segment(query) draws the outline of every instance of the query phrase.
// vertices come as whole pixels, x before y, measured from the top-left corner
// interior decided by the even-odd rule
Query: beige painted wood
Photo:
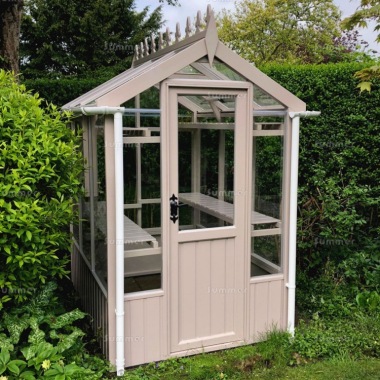
[[[73,243],[71,254],[71,279],[75,288],[81,297],[83,310],[92,316],[91,323],[93,330],[96,334],[100,346],[104,354],[108,359],[108,326],[107,303],[107,298],[105,293],[104,293],[94,277],[88,265],[81,254],[78,246],[76,242]]]
[[[165,341],[165,335],[164,322],[163,318],[165,305],[163,293],[149,295],[149,291],[147,296],[141,295],[138,297],[129,296],[125,301],[125,342],[126,364],[127,367],[159,360],[166,358],[163,342]]]
[[[286,329],[285,316],[284,300],[283,296],[284,282],[282,275],[264,276],[264,278],[259,281],[250,284],[250,307],[249,330],[249,341],[256,342],[263,339],[265,333],[275,327],[278,329]]]

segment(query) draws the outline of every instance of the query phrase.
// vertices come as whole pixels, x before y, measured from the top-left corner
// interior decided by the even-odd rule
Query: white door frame
[[[253,91],[252,86],[249,82],[204,80],[173,79],[164,81],[161,85],[161,111],[162,187],[162,227],[163,265],[163,288],[166,294],[167,304],[167,325],[169,354],[179,354],[184,351],[209,350],[239,344],[248,338],[248,299],[250,272],[250,222],[251,196],[251,160],[252,142],[251,135],[253,119]],[[234,174],[235,208],[235,222],[233,226],[200,230],[178,231],[178,222],[174,224],[170,219],[170,211],[169,198],[172,193],[178,195],[178,118],[177,114],[178,100],[178,94],[215,94],[219,94],[236,96],[235,125],[235,163],[236,169]],[[178,334],[178,290],[175,285],[178,280],[178,250],[179,244],[197,241],[209,241],[215,239],[229,239],[234,239],[234,247],[236,254],[234,258],[237,270],[235,284],[241,291],[234,295],[234,303],[240,311],[235,310],[234,319],[235,332],[212,336],[208,339],[201,338],[189,340],[180,345]]]

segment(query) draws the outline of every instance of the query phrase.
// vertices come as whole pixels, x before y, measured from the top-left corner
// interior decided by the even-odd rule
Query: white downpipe
[[[116,308],[115,312],[116,316],[116,368],[118,377],[124,375],[125,360],[124,349],[124,185],[123,150],[123,113],[119,111],[114,114],[114,128],[115,150],[115,194],[116,216]]]
[[[124,340],[124,194],[123,141],[123,119],[124,107],[112,107],[105,106],[101,107],[81,107],[69,109],[75,113],[81,113],[85,115],[114,114],[114,145],[115,149],[114,153],[115,165],[115,189],[116,223],[116,289],[116,306],[115,310],[116,320],[116,366],[117,376],[123,376],[125,365]]]
[[[296,279],[296,254],[297,232],[297,204],[298,182],[299,150],[299,143],[300,121],[300,117],[312,117],[319,116],[321,112],[313,111],[307,111],[303,112],[290,112],[289,115],[292,119],[292,123],[291,134],[292,132],[291,145],[290,194],[290,203],[289,236],[289,253],[288,276],[288,282],[286,285],[288,289],[288,330],[291,335],[294,336],[295,322],[295,301]]]
[[[114,114],[117,112],[123,112],[125,111],[125,107],[120,107],[100,106],[88,106],[86,107],[77,107],[68,109],[68,111],[70,111],[74,113],[81,113],[84,115],[99,115],[110,114]]]

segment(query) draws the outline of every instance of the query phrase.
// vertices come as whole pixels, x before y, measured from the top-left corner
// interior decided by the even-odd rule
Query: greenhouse
[[[189,18],[182,38],[179,24],[171,42],[171,31],[146,39],[136,48],[134,60],[130,69],[65,105],[75,116],[71,127],[83,130],[83,151],[87,165],[84,177],[85,195],[78,205],[80,222],[73,226],[72,279],[82,298],[83,306],[93,318],[93,328],[108,359],[114,364],[119,375],[127,367],[168,358],[218,350],[259,341],[264,332],[274,327],[294,331],[295,266],[299,121],[301,117],[316,116],[318,112],[306,112],[306,104],[219,41],[213,11],[208,7],[205,28],[199,11],[193,28]]]

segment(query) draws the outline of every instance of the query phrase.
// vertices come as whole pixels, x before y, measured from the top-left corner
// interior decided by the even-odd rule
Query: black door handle
[[[178,219],[178,209],[179,205],[178,203],[178,199],[173,193],[172,197],[169,198],[170,202],[170,218],[173,222],[174,224]]]

